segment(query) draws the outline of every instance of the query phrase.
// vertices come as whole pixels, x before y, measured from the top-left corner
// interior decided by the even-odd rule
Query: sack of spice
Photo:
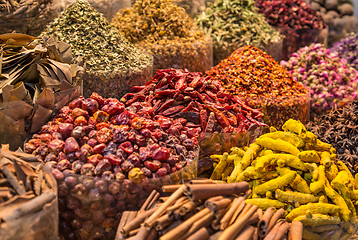
[[[15,33],[0,35],[0,111],[0,117],[1,121],[0,130],[0,143],[4,143],[9,144],[12,149],[22,146],[24,141],[29,134],[38,131],[44,123],[48,121],[51,116],[56,114],[64,105],[80,95],[83,72],[83,68],[71,63],[72,58],[71,49],[69,45],[62,42],[58,42],[53,39],[46,39],[42,45],[32,41],[37,38],[28,35]]]
[[[265,210],[271,207],[278,208],[284,208],[286,212],[282,212],[288,222],[299,221],[304,224],[303,239],[321,239],[325,236],[335,236],[335,239],[347,239],[357,228],[356,202],[358,190],[357,182],[345,164],[341,161],[336,159],[336,151],[331,144],[323,142],[311,132],[307,131],[304,125],[298,121],[290,119],[282,127],[281,132],[271,126],[270,132],[257,138],[255,142],[244,148],[233,148],[230,154],[216,155],[212,156],[218,163],[212,175],[212,179],[220,179],[225,168],[221,167],[232,163],[234,167],[227,182],[237,182],[248,181],[252,194],[246,202]]]
[[[116,227],[123,211],[138,209],[153,189],[157,189],[164,184],[176,184],[186,178],[196,177],[198,150],[198,133],[195,124],[182,118],[174,119],[169,117],[155,116],[153,107],[146,103],[137,103],[127,108],[119,100],[112,98],[105,99],[94,92],[89,99],[80,97],[61,109],[58,115],[51,121],[44,125],[39,133],[34,135],[24,146],[25,152],[33,154],[41,159],[52,168],[52,172],[58,182],[59,190],[60,226],[61,233],[69,239],[89,239],[91,235],[99,239],[114,239]]]
[[[335,43],[331,49],[331,51],[336,52],[337,52],[339,57],[343,58],[347,61],[349,65],[357,70],[358,70],[358,33],[350,33],[349,35],[339,41]]]
[[[358,103],[356,100],[350,104],[339,109],[335,108],[326,114],[316,118],[312,121],[307,124],[307,129],[312,132],[323,141],[331,144],[337,151],[337,159],[345,163],[353,175],[358,173]]]
[[[62,0],[2,0],[0,3],[0,34],[12,32],[15,30],[17,32],[37,36],[41,33],[48,23],[52,21],[59,15],[62,10]]]
[[[261,110],[263,114],[263,120],[267,125],[280,126],[287,120],[291,118],[306,122],[309,117],[309,99],[308,90],[300,83],[293,79],[292,75],[284,68],[279,65],[273,58],[266,53],[252,46],[246,46],[238,49],[212,69],[206,72],[206,75],[211,77],[212,81],[220,81],[227,93],[238,97],[247,102],[248,106]]]
[[[218,0],[208,6],[204,12],[197,18],[197,25],[207,34],[212,37],[214,52],[214,63],[215,65],[227,57],[233,52],[240,47],[248,45],[252,45],[265,51],[274,57],[277,61],[281,60],[282,39],[278,31],[273,28],[268,24],[263,16],[257,12],[254,0],[249,0],[245,1],[239,0]]]
[[[0,152],[0,233],[1,239],[11,240],[22,239],[46,239],[53,240],[58,239],[58,209],[57,186],[56,181],[52,175],[50,169],[43,167],[43,162],[33,155],[23,153],[19,151],[15,152],[10,152],[7,145],[2,145]]]
[[[152,57],[149,55],[137,49],[130,43],[122,37],[115,27],[111,26],[104,16],[98,12],[85,0],[79,0],[67,8],[59,17],[49,24],[47,28],[40,36],[53,35],[58,39],[71,45],[74,57],[82,57],[86,68],[83,85],[84,89],[84,96],[90,96],[92,92],[96,91],[106,97],[118,97],[129,91],[132,86],[143,84],[148,80],[152,72]]]
[[[354,68],[350,67],[346,60],[338,57],[338,54],[327,49],[320,44],[312,44],[309,46],[304,47],[293,53],[288,61],[282,61],[281,65],[289,71],[297,81],[302,82],[306,87],[310,88],[311,102],[310,108],[312,117],[326,112],[335,107],[341,107],[357,99],[358,94],[357,90],[358,84],[358,73]]]
[[[129,41],[139,48],[144,49],[152,54],[154,58],[154,69],[165,69],[169,68],[184,69],[195,72],[204,72],[212,67],[213,63],[212,54],[212,46],[211,39],[205,36],[203,32],[198,30],[193,19],[190,18],[183,8],[177,6],[170,0],[137,0],[135,4],[130,8],[121,11],[113,18],[112,23]]]
[[[323,21],[321,15],[308,4],[302,0],[257,0],[256,5],[260,13],[262,13],[266,18],[269,24],[279,30],[285,37],[282,50],[282,59],[287,60],[291,54],[299,49],[312,43],[316,43],[318,42],[327,45],[327,40],[328,32],[326,24]]]

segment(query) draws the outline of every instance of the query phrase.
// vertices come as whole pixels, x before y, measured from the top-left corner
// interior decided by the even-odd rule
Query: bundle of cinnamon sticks
[[[284,220],[285,210],[271,207],[264,211],[256,206],[245,202],[246,198],[250,196],[251,192],[247,182],[233,183],[220,183],[214,184],[213,180],[194,180],[182,185],[171,185],[163,186],[163,192],[172,192],[171,196],[161,197],[159,193],[155,191],[152,192],[139,211],[127,211],[123,213],[116,235],[116,240],[124,239],[137,240],[150,240],[154,239],[167,240],[181,240],[185,239],[194,240],[203,240],[207,239],[214,240],[254,240],[258,239],[271,240],[278,240],[283,239],[298,240],[302,239],[303,226],[301,222],[296,221],[290,224]]]

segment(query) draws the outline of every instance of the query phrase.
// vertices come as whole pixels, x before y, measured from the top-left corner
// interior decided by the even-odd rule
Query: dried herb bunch
[[[23,34],[15,33],[0,35],[0,118],[2,123],[0,126],[0,142],[5,143],[11,143],[11,147],[14,148],[21,146],[28,133],[32,133],[39,130],[44,123],[49,119],[51,115],[60,109],[68,102],[72,99],[80,95],[79,87],[83,74],[83,69],[77,65],[73,64],[69,64],[72,59],[71,48],[68,44],[50,39],[45,40],[42,45],[33,42],[35,37]]]
[[[29,34],[36,36],[41,33],[41,32],[49,22],[50,22],[60,13],[61,5],[56,2],[58,1],[48,0],[0,0],[0,33],[6,33],[11,32],[15,30],[18,32]]]
[[[279,32],[270,26],[262,15],[257,13],[254,0],[233,0],[219,0],[208,6],[203,14],[198,17],[197,23],[204,32],[212,37],[214,50],[214,58],[216,63],[230,55],[233,51],[242,46],[251,45],[265,50],[270,44],[279,42],[281,39]]]
[[[307,117],[309,100],[307,95],[308,91],[301,84],[294,80],[291,74],[277,63],[273,58],[266,53],[252,46],[246,46],[238,49],[212,69],[206,72],[206,75],[212,76],[212,80],[220,80],[227,92],[238,96],[246,100],[250,107],[261,108],[264,115],[264,121],[266,124],[278,126],[290,118],[299,119],[305,123]]]
[[[337,149],[337,158],[345,163],[352,173],[354,174],[358,173],[358,102],[355,101],[341,109],[334,108],[328,113],[320,117],[315,118],[313,121],[307,124],[307,129],[317,135],[322,141],[330,143],[333,147]]]
[[[186,68],[192,71],[204,71],[208,69],[212,66],[212,53],[210,39],[206,38],[203,32],[198,30],[193,19],[186,13],[184,9],[176,5],[170,0],[138,0],[131,8],[119,11],[117,15],[113,18],[112,23],[129,41],[137,46],[145,49],[151,53],[154,57],[154,69],[169,68]]]
[[[60,40],[71,44],[75,56],[82,56],[87,66],[88,71],[92,72],[100,70],[107,71],[137,71],[146,67],[150,62],[150,57],[137,49],[131,44],[112,26],[108,22],[103,15],[90,6],[88,2],[83,0],[79,0],[67,8],[60,16],[53,21],[41,35],[54,35]]]

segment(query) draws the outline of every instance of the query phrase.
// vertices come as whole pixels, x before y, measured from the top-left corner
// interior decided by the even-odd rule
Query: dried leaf
[[[30,133],[33,133],[41,129],[42,126],[47,122],[50,117],[52,113],[52,110],[50,110],[41,106],[42,105],[38,105],[34,115],[32,119],[31,130],[30,128]]]
[[[6,85],[3,87],[2,88],[0,93],[2,93],[3,102],[8,102],[10,100],[11,92],[10,94],[11,90],[15,87],[12,85]],[[0,89],[2,85],[2,84],[0,81]]]
[[[16,87],[10,91],[10,93],[11,95],[16,97],[21,100],[24,100],[26,97],[28,93],[28,91],[27,91],[23,82],[21,82],[18,87],[14,86]]]
[[[19,180],[23,182],[24,185],[26,183],[27,175],[22,169],[17,162],[18,161],[13,161],[16,174],[16,176],[18,179]]]
[[[0,43],[4,43],[8,41],[10,39],[14,39],[17,44],[21,44],[25,45],[38,38],[29,35],[18,33],[7,33],[5,34],[1,34],[0,37]]]
[[[47,88],[45,88],[38,97],[37,99],[37,103],[45,108],[52,109],[54,108],[55,104],[55,96],[52,90]]]
[[[6,106],[1,106],[4,108],[2,109],[5,114],[15,120],[20,120],[25,118],[31,115],[32,111],[33,111],[33,107],[25,102],[13,96],[11,96],[10,99],[10,101],[6,103]]]

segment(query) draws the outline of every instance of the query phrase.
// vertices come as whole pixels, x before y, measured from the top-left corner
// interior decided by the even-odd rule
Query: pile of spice
[[[48,165],[52,167],[52,173],[58,181],[60,202],[60,215],[63,234],[70,238],[74,235],[82,240],[99,233],[98,237],[112,239],[115,233],[114,226],[118,223],[121,212],[139,207],[144,199],[154,187],[159,187],[161,183],[168,181],[177,182],[185,176],[191,178],[196,170],[197,150],[199,132],[196,125],[182,118],[174,119],[154,115],[154,110],[150,105],[138,103],[135,107],[125,109],[124,104],[113,98],[104,99],[94,92],[90,98],[80,97],[61,109],[58,115],[51,121],[44,125],[39,133],[34,135],[24,146],[26,153],[30,153],[42,159]]]
[[[31,232],[31,237],[38,239],[58,239],[58,212],[57,189],[55,180],[48,169],[44,169],[42,161],[35,156],[21,152],[11,152],[8,145],[2,145],[0,149],[0,230],[2,238],[13,239],[24,239],[28,238]]]
[[[278,60],[280,60],[281,49],[282,45],[280,33],[270,26],[262,15],[257,13],[254,0],[249,0],[245,1],[239,0],[230,1],[224,0],[218,0],[207,7],[205,11],[197,18],[197,23],[204,32],[212,37],[214,50],[214,61],[215,65],[228,56],[234,51],[240,47],[248,45],[252,45],[268,52]]]
[[[236,182],[247,181],[252,189],[252,194],[246,202],[264,209],[271,207],[283,208],[287,211],[286,218],[287,222],[300,221],[305,227],[303,234],[303,239],[319,239],[325,236],[335,236],[340,239],[351,235],[355,229],[356,207],[354,203],[357,198],[358,187],[355,179],[345,164],[341,161],[336,159],[336,150],[329,144],[321,141],[311,132],[307,131],[304,125],[298,121],[290,119],[282,126],[283,132],[271,127],[270,132],[261,136],[246,148],[233,148],[231,154],[216,155],[211,157],[217,159],[218,163],[212,175],[212,179],[221,179],[221,174],[227,165],[235,165],[228,179],[228,182]]]
[[[210,39],[206,37],[203,32],[198,30],[194,22],[185,11],[183,8],[177,6],[170,0],[138,0],[131,8],[121,11],[113,18],[112,23],[131,43],[150,52],[154,58],[154,69],[178,68],[185,69],[192,71],[204,72],[212,67],[212,45]]]
[[[342,58],[346,59],[350,66],[358,70],[358,33],[352,33],[347,36],[339,41],[335,43],[331,49],[331,51],[337,52],[339,57]]]
[[[245,202],[246,199],[251,193],[247,182],[235,183],[218,183],[205,179],[194,179],[183,185],[166,185],[161,188],[165,192],[174,192],[168,197],[161,197],[158,192],[153,191],[149,197],[138,212],[124,212],[121,219],[117,232],[116,239],[123,239],[123,237],[130,239],[154,239],[167,240],[184,239],[193,240],[206,239],[235,240],[233,239],[243,240],[252,239],[254,235],[262,239],[287,239],[288,235],[291,240],[301,240],[303,233],[303,226],[301,222],[295,220],[291,225],[283,219],[285,213],[284,209],[268,208],[265,212],[256,206]]]
[[[315,134],[321,139],[326,142],[332,144],[333,147],[337,149],[337,159],[338,159],[344,162],[353,174],[358,173],[358,106],[358,102],[354,101],[354,102],[340,109],[333,109],[328,113],[322,116],[307,124],[307,129],[311,131]]]
[[[197,136],[202,136],[206,133],[221,132],[230,133],[234,131],[239,132],[243,132],[256,126],[263,126],[266,125],[258,121],[262,117],[262,113],[258,109],[253,109],[245,104],[238,98],[224,92],[224,88],[219,81],[213,80],[209,77],[202,77],[201,73],[195,72],[193,73],[186,70],[167,69],[165,70],[158,70],[153,79],[144,86],[137,86],[132,88],[131,92],[125,95],[121,100],[128,107],[135,109],[139,107],[151,107],[154,115],[166,117],[171,117],[179,119],[185,119],[189,122],[183,122],[182,126],[176,126],[176,128],[170,128],[169,131],[178,135],[183,131],[196,131],[190,134]],[[185,130],[188,124],[192,127],[192,130]]]
[[[309,0],[309,1],[314,9],[320,12],[325,23],[328,25],[329,29],[328,42],[330,46],[335,42],[339,40],[343,37],[351,32],[358,32],[358,19],[354,14],[354,7],[351,0]]]
[[[237,50],[219,64],[206,72],[206,76],[211,76],[212,81],[220,81],[223,85],[226,92],[246,100],[250,107],[257,108],[261,108],[264,115],[264,122],[269,125],[280,126],[290,118],[298,119],[304,122],[306,121],[309,113],[309,102],[308,91],[289,74],[289,72],[282,67],[270,56],[266,53],[252,46],[246,46]]]
[[[320,42],[325,43],[327,40],[327,31],[322,29],[326,28],[326,26],[322,19],[321,15],[303,0],[257,0],[256,5],[261,13],[265,16],[269,24],[277,28],[285,37],[282,50],[282,58],[286,59],[294,52],[300,48],[308,45],[314,42]]]
[[[36,44],[33,40],[37,38],[28,35],[17,33],[0,34],[0,117],[1,121],[0,130],[0,143],[6,144],[10,143],[11,150],[23,146],[24,141],[30,134],[35,132],[64,106],[72,100],[80,96],[80,87],[83,75],[83,68],[75,64],[70,64],[72,59],[71,48],[68,44],[51,39],[47,39],[43,44]]]
[[[310,88],[311,102],[311,109],[312,116],[324,113],[336,106],[341,106],[351,102],[357,98],[358,74],[356,70],[348,65],[346,60],[338,57],[338,54],[325,48],[320,44],[313,44],[300,49],[295,53],[293,53],[291,57],[287,62],[282,60],[281,65],[288,69],[294,78],[301,82],[306,86]]]
[[[152,68],[152,61],[150,56],[137,49],[131,44],[106,20],[104,16],[91,7],[87,1],[82,0],[78,0],[67,8],[60,16],[53,21],[41,35],[46,36],[53,35],[60,40],[68,43],[72,46],[72,50],[75,57],[82,57],[86,66],[87,71],[84,82],[84,95],[89,97],[92,92],[96,91],[105,96],[115,97],[123,94],[129,90],[131,86],[145,83],[151,74]]]

